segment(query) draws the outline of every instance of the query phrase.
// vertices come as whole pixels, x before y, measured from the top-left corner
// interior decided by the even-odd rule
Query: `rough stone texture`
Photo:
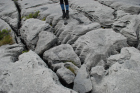
[[[129,20],[128,19],[131,19],[127,17],[129,17],[133,16],[128,13],[123,12],[125,11],[120,10],[116,11],[116,12],[116,19],[112,26],[112,27],[116,32],[120,32],[122,28],[124,28],[129,24]],[[126,20],[126,19],[127,19],[127,20]]]
[[[1,76],[0,74],[1,83],[0,88],[1,92],[12,93],[29,93],[31,92],[38,93],[36,92],[41,93],[77,93],[69,89],[65,88],[59,83],[58,78],[54,72],[53,72],[49,69],[47,67],[43,60],[41,59],[40,58],[38,55],[31,51],[27,52],[29,53],[25,53],[19,56],[19,60],[11,65],[11,67],[4,71],[1,70]]]
[[[0,57],[0,62],[3,64],[8,64],[6,63],[14,62],[18,60],[18,57],[22,52],[24,48],[24,46],[18,44],[14,44],[12,45],[4,45],[0,47],[0,54],[1,52]],[[3,66],[6,67],[6,66],[7,65]],[[8,67],[7,66],[7,68],[8,68]]]
[[[37,54],[42,55],[45,51],[49,49],[53,46],[54,46],[57,41],[57,39],[55,35],[53,33],[45,31],[43,31],[39,33],[39,38],[36,46],[35,51]]]
[[[67,62],[65,63],[58,63],[50,65],[53,67],[51,67],[53,71],[55,71],[58,76],[60,80],[62,80],[63,83],[64,81],[65,85],[69,85],[68,86],[73,83],[76,75],[77,75],[79,68],[76,66],[71,62]]]
[[[26,20],[20,30],[21,37],[24,41],[29,49],[30,49],[34,50],[36,46],[37,42],[39,38],[39,33],[42,31],[50,31],[51,30],[51,26],[50,28],[49,24],[47,24],[43,21],[36,19],[29,19],[27,20]]]
[[[70,46],[72,45],[67,44],[64,44],[57,46],[48,50],[44,52],[43,57],[43,59],[47,61],[49,65],[53,66],[51,65],[63,62],[71,62],[77,66],[78,67],[82,66],[81,65],[81,62],[79,58],[75,53],[72,47]]]
[[[92,85],[93,85],[92,93],[109,93],[105,91],[103,91],[104,89],[104,87],[101,87],[102,81],[103,83],[103,78],[105,77],[106,73],[106,71],[105,71],[103,66],[97,66],[92,68],[90,73]]]
[[[40,12],[38,17],[37,18],[41,20],[44,19],[46,19],[46,22],[52,25],[56,25],[60,19],[61,21],[62,19],[62,11],[60,7],[60,4],[56,2],[60,2],[59,1],[53,0],[44,0],[40,2],[41,1],[33,0],[30,1],[26,0],[19,0],[18,2],[21,8],[21,16],[23,17],[27,16],[32,13],[36,13],[34,12],[38,11]],[[70,9],[70,15],[73,14],[73,10]]]
[[[57,63],[52,65],[53,72],[54,70],[56,72],[58,69],[63,68],[64,68],[64,67],[68,69],[73,73],[76,75],[78,72],[79,68],[76,66],[71,62],[68,62],[64,63]]]
[[[1,32],[4,28],[5,29],[11,30],[11,28],[4,20],[0,19],[0,24],[1,22],[0,26],[0,30]]]
[[[90,78],[89,71],[88,73],[87,68],[85,64],[83,65],[82,65],[77,74],[74,81],[74,85],[73,89],[79,93],[87,93],[91,91],[92,89],[92,84]]]
[[[75,78],[75,76],[73,72],[72,72],[68,69],[64,67],[63,67],[59,69],[58,69],[56,73],[60,79],[62,79],[65,83],[69,84],[73,83],[73,82]]]
[[[60,79],[66,82],[66,86],[73,84],[74,80],[74,90],[80,93],[140,93],[140,80],[139,82],[140,76],[140,51],[136,49],[131,47],[123,48],[124,47],[128,46],[127,43],[132,46],[136,46],[139,45],[137,49],[140,49],[140,44],[138,40],[139,36],[140,24],[140,5],[139,7],[140,2],[136,0],[69,0],[70,6],[70,18],[68,21],[67,19],[68,25],[64,25],[64,21],[61,16],[62,16],[61,8],[58,0],[17,0],[18,3],[21,9],[21,16],[23,17],[35,12],[39,11],[38,19],[27,19],[23,18],[21,24],[21,37],[24,41],[28,48],[33,50],[37,53],[31,51],[27,53],[23,54],[17,59],[23,50],[23,45],[5,45],[0,47],[0,93],[57,93],[77,93],[69,89],[65,88],[59,83],[58,78],[55,73],[56,72]],[[0,1],[0,30],[7,28],[9,29],[14,28],[15,31],[20,24],[17,24],[19,20],[18,16],[18,12],[15,5],[13,1],[8,0],[4,1]],[[43,52],[44,54],[43,58],[49,66],[54,72],[52,72],[38,55],[42,56]],[[56,42],[56,35],[58,38],[58,42]],[[122,49],[121,53],[118,52]],[[47,21],[41,21],[42,19]],[[58,46],[57,44],[63,44]],[[50,33],[53,32],[54,34]]]
[[[16,30],[18,27],[18,19],[19,21],[18,13],[17,9],[13,1],[11,0],[0,0],[0,18],[4,20],[9,24]]]
[[[29,0],[31,1],[25,0],[18,0],[18,5],[20,6],[21,12],[21,16],[26,16],[30,14],[31,13],[35,13],[37,11],[43,12],[47,10],[48,8],[46,5],[50,3],[54,3],[52,1],[48,0],[42,0],[41,2],[37,0]],[[45,17],[45,16],[44,15],[44,17]]]
[[[103,25],[102,26],[106,27],[110,27],[114,19],[113,12],[115,11],[109,7],[106,6],[101,4],[100,3],[93,0],[85,0],[87,1],[83,0],[78,1],[80,0],[71,0],[70,2],[72,9],[75,9],[81,12],[81,11],[85,13],[90,19],[94,21],[99,22]]]
[[[125,2],[122,2],[122,1],[124,1],[124,0],[121,0],[121,3],[120,0],[98,0],[101,3],[108,6],[116,10],[122,10],[128,13],[131,13],[131,14],[138,14],[140,12],[140,6],[135,4],[131,4],[131,2],[135,1],[133,0],[133,1],[127,0],[128,3]],[[136,3],[139,4],[139,3]],[[126,0],[125,0],[126,1]],[[136,0],[135,0],[136,1]],[[119,2],[118,1],[119,1]]]
[[[73,23],[74,25],[77,21],[75,19],[71,19],[70,23],[66,26],[61,25],[63,26],[60,27],[59,25],[63,23],[60,22],[58,23],[55,28],[57,29],[56,34],[57,37],[58,35],[59,41],[60,43],[65,44],[67,43],[72,44],[81,36],[92,30],[99,29],[100,28],[100,24],[99,23],[95,23],[87,24],[83,25],[84,23],[80,25],[81,24],[78,25],[77,23],[77,26],[73,26]]]
[[[140,92],[139,88],[140,84],[139,78],[140,78],[139,70],[140,72],[140,51],[136,49],[133,47],[127,47],[122,49],[120,54],[114,55],[109,58],[108,59],[107,61],[110,66],[110,67],[107,74],[105,74],[104,69],[105,68],[100,67],[100,69],[97,69],[97,67],[93,68],[94,72],[101,76],[101,78],[100,80],[98,77],[99,81],[97,79],[96,81],[97,77],[95,77],[95,73],[94,76],[93,75],[93,71],[92,74],[91,74],[93,77],[91,77],[92,81],[92,84],[94,84],[92,93],[105,93],[103,92],[110,93],[121,93],[119,92],[126,93],[138,93]],[[96,68],[97,70],[94,69]],[[96,82],[98,83],[95,83]]]
[[[75,51],[78,55],[80,58],[82,63],[85,63],[88,67],[89,70],[92,66],[96,66],[100,60],[102,60],[106,61],[106,58],[113,54],[116,54],[117,52],[118,51],[123,47],[127,46],[126,39],[124,36],[118,33],[116,33],[111,29],[97,29],[99,30],[94,30],[89,32],[83,36],[82,36],[79,38],[78,39],[73,46]]]
[[[132,0],[134,1],[130,0],[115,0],[113,1],[117,1],[121,2],[119,1],[126,3],[133,5],[140,5],[140,4],[139,0]]]
[[[118,30],[118,31],[126,37],[127,37],[128,41],[128,44],[132,46],[133,45],[134,46],[137,42],[137,37],[139,37],[140,37],[140,36],[138,36],[138,33],[140,33],[139,31],[140,27],[140,20],[139,22],[140,18],[139,20],[140,16],[136,15],[126,15],[121,17],[114,23],[113,28]]]

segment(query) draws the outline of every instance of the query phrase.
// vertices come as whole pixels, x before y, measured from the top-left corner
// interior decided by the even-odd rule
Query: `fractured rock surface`
[[[95,71],[94,72],[98,73],[98,77],[99,75],[102,77],[99,82],[96,81],[95,74],[93,78],[92,76],[92,81],[95,86],[93,89],[92,93],[104,93],[105,90],[106,92],[107,93],[117,93],[121,92],[126,93],[124,92],[132,93],[130,92],[139,93],[140,91],[138,87],[140,86],[139,78],[140,78],[139,70],[140,66],[139,55],[140,55],[140,51],[132,47],[126,47],[121,50],[121,53],[110,57],[107,61],[110,65],[110,69],[109,67],[108,72],[106,76],[104,72],[105,70],[100,68],[100,72],[99,74],[99,69]]]
[[[17,9],[13,1],[11,0],[1,0],[0,3],[0,18],[7,22],[8,24],[16,30],[18,29],[18,23],[19,17]]]
[[[114,27],[113,28],[120,32],[122,34],[126,37],[127,37],[129,45],[132,45],[137,43],[137,38],[139,38],[140,36],[137,35],[140,33],[140,23],[139,19],[140,21],[140,16],[138,15],[132,15],[128,14],[126,15],[125,15],[117,19],[117,20],[113,25]]]
[[[105,61],[106,61],[106,58],[113,54],[118,53],[116,52],[122,48],[122,47],[126,47],[127,45],[126,38],[122,35],[118,33],[116,33],[111,29],[99,29],[91,31],[84,35],[79,38],[78,39],[73,46],[75,50],[75,51],[78,55],[83,63],[85,63],[88,67],[89,70],[92,66],[96,66],[101,59]]]
[[[114,19],[114,15],[113,14],[114,10],[111,8],[101,4],[99,2],[92,0],[85,0],[87,1],[83,0],[78,1],[80,0],[71,0],[70,3],[72,8],[77,10],[80,11],[84,12],[91,20],[98,22],[102,24],[102,26],[107,27],[111,25]]]
[[[36,53],[40,55],[44,53],[45,51],[49,49],[56,44],[57,40],[56,36],[52,33],[51,32],[43,31],[39,34],[39,37],[35,50]]]
[[[19,56],[19,60],[10,66],[12,67],[5,72],[1,72],[1,76],[2,84],[0,87],[0,88],[2,92],[23,93],[35,92],[46,93],[77,93],[69,89],[62,87],[62,86],[59,82],[57,77],[54,72],[53,72],[49,69],[47,67],[43,60],[35,53],[31,51],[27,52],[29,53],[25,53]]]
[[[36,46],[37,42],[38,41],[40,32],[45,31],[45,30],[50,31],[51,26],[50,28],[49,24],[47,24],[43,21],[36,19],[29,19],[27,20],[26,20],[20,30],[21,37],[25,42],[28,48],[34,50]]]
[[[81,93],[86,93],[91,91],[92,89],[92,85],[88,70],[87,71],[87,66],[86,65],[82,65],[80,69],[79,69],[76,77],[74,81],[74,85],[73,89],[78,92]]]
[[[117,2],[121,0],[96,0],[103,4],[115,9],[116,10],[122,10],[128,13],[134,14],[138,14],[140,11],[140,6],[139,5],[131,4],[131,2],[132,2],[134,1],[127,0],[127,2],[128,2],[130,3],[123,2]],[[137,4],[139,4],[138,2]],[[124,0],[122,0],[122,1],[123,1]],[[137,0],[135,0],[135,1],[136,1]],[[125,0],[125,1],[126,1],[126,0]]]
[[[66,63],[64,62],[71,62],[78,67],[82,66],[81,65],[81,62],[79,58],[75,53],[72,47],[70,46],[72,45],[66,44],[62,44],[60,45],[55,47],[50,49],[50,50],[45,51],[45,53],[43,55],[43,59],[48,61],[48,64],[52,66],[54,64],[60,63],[62,62]]]
[[[140,9],[139,2],[136,0],[95,0],[69,0],[70,8],[70,17],[67,21],[69,23],[65,26],[64,21],[62,18],[62,13],[60,5],[58,0],[21,0],[13,1],[7,0],[5,1],[0,1],[0,30],[5,29],[10,29],[16,31],[20,31],[21,36],[19,36],[23,44],[6,45],[0,46],[0,93],[58,93],[126,93],[140,93],[140,81],[139,83],[140,76],[139,72],[140,66],[140,51],[136,49],[137,46],[140,50],[139,36],[140,28]],[[20,54],[24,51],[24,43],[26,48],[30,50],[28,53]],[[30,17],[38,12],[35,18],[28,18]],[[72,89],[65,88],[67,87]],[[39,57],[43,57],[42,59]]]

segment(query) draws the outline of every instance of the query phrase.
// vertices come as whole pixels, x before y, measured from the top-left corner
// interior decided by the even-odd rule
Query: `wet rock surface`
[[[4,45],[0,47],[0,93],[140,93],[140,83],[139,81],[140,75],[139,71],[140,67],[140,44],[139,40],[140,26],[140,2],[136,0],[79,0],[69,0],[70,8],[70,18],[66,21],[69,23],[65,26],[64,21],[62,18],[62,13],[60,5],[58,0],[14,0],[7,0],[5,1],[0,1],[0,30],[7,29],[11,30],[11,35],[15,41],[13,45]],[[29,50],[29,52],[23,53],[25,50]]]

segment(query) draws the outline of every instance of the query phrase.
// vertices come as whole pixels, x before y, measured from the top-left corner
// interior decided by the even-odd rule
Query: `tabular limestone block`
[[[113,54],[116,54],[116,51],[120,50],[123,47],[128,46],[127,43],[127,39],[122,35],[118,33],[117,33],[111,29],[96,29],[98,30],[94,30],[87,33],[79,38],[78,39],[74,44],[73,46],[75,51],[80,58],[82,63],[85,63],[87,66],[89,70],[92,66],[96,66],[100,60],[104,60],[105,61],[107,57],[108,57]]]
[[[34,50],[37,44],[38,39],[40,38],[41,39],[41,37],[39,37],[39,34],[43,31],[48,31],[48,33],[51,29],[52,28],[48,25],[50,24],[48,24],[43,21],[36,19],[32,19],[34,18],[26,20],[20,30],[21,37],[24,41],[29,49],[30,49]]]
[[[48,50],[44,52],[43,57],[43,59],[47,61],[49,65],[53,66],[52,65],[54,64],[64,62],[64,63],[67,62],[71,62],[78,67],[82,66],[81,65],[81,62],[79,58],[76,54],[71,46],[72,45],[66,44],[62,44],[60,45],[55,47]]]

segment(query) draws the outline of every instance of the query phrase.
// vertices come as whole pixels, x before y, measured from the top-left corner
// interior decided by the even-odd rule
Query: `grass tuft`
[[[30,52],[28,51],[30,50],[26,50],[22,51],[22,53]]]
[[[24,19],[36,18],[39,16],[40,11],[36,11],[35,13],[31,13],[27,16],[22,16],[21,19],[26,18]]]
[[[76,65],[74,61],[70,60],[65,60],[62,62],[67,63],[65,62],[70,62],[74,64],[75,65]]]
[[[2,29],[4,30],[0,31],[0,46],[7,44],[13,44],[14,42],[10,34],[11,30],[6,29]]]
[[[45,17],[41,20],[44,21],[46,20],[46,17]]]
[[[69,69],[72,73],[74,73],[76,76],[75,70],[69,66],[65,68]]]

